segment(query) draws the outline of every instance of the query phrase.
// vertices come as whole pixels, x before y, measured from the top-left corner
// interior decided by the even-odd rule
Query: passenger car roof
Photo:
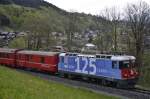
[[[0,48],[0,52],[9,53],[13,53],[18,50],[16,49],[12,49],[4,48]]]
[[[22,54],[35,55],[49,56],[51,56],[59,54],[59,52],[53,52],[39,51],[34,51],[22,50],[24,51],[20,51],[17,53]]]

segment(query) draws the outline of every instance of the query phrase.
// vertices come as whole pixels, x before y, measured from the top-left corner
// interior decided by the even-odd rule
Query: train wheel
[[[64,78],[64,77],[63,73],[59,72],[58,75],[59,77]]]
[[[116,82],[112,82],[111,85],[111,87],[117,87],[117,83]]]
[[[68,74],[64,73],[64,78],[68,78]]]
[[[123,88],[123,86],[119,83],[117,83],[116,86],[118,88]]]
[[[97,83],[98,85],[102,83],[102,80],[100,79],[96,79],[95,83],[96,81],[96,85]]]
[[[68,78],[70,79],[74,79],[75,78],[74,75],[70,74],[68,74]]]
[[[103,86],[107,86],[107,81],[103,79],[101,82],[101,83]]]
[[[93,78],[89,77],[87,82],[90,82],[88,83],[93,82]]]

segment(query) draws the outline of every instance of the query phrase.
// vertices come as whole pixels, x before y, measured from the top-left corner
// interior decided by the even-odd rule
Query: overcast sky
[[[65,10],[69,11],[73,10],[79,12],[83,12],[88,14],[88,13],[92,14],[96,14],[95,15],[100,13],[100,11],[107,7],[108,8],[110,8],[114,6],[117,6],[118,9],[122,9],[129,3],[135,3],[139,1],[140,0],[44,0],[47,1]],[[142,0],[145,1],[149,4],[150,4],[150,0]]]

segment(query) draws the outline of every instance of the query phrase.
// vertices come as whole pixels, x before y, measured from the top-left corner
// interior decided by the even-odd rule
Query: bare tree
[[[71,10],[70,14],[69,12],[69,16],[67,24],[69,26],[66,27],[67,41],[67,46],[68,50],[71,50],[71,47],[73,43],[72,39],[73,41],[73,32],[74,34],[77,30],[76,25],[77,18],[76,14],[74,10]]]
[[[135,53],[137,58],[137,62],[136,62],[138,66],[142,66],[142,57],[144,46],[143,48],[144,38],[144,33],[146,33],[148,29],[148,24],[150,20],[150,9],[149,5],[145,2],[142,1],[137,4],[129,4],[126,9],[126,19],[128,24],[127,24],[130,28],[131,32],[130,32],[133,36],[135,44],[135,47],[136,53]]]
[[[117,41],[118,43],[117,39],[118,33],[118,29],[117,31],[119,23],[121,14],[120,13],[117,9],[116,7],[111,7],[113,8],[106,8],[101,14],[102,17],[107,20],[106,23],[104,21],[103,25],[104,23],[107,27],[107,29],[108,27],[110,31],[111,30],[112,35],[113,45],[114,51],[117,51],[118,49],[118,45]]]

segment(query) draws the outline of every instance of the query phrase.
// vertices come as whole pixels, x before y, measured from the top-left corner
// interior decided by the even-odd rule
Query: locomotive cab
[[[128,87],[126,86],[130,87],[129,86],[133,87],[136,83],[138,79],[139,74],[136,69],[135,64],[135,57],[133,56],[113,56],[115,57],[111,60],[113,60],[119,65],[117,65],[120,72],[120,76],[121,80],[117,81],[119,82],[117,83],[123,87]]]
[[[122,79],[133,79],[137,77],[138,75],[138,73],[135,68],[135,64],[134,60],[130,60],[126,61],[127,60],[123,61],[119,61],[119,68],[121,71],[121,75]]]

